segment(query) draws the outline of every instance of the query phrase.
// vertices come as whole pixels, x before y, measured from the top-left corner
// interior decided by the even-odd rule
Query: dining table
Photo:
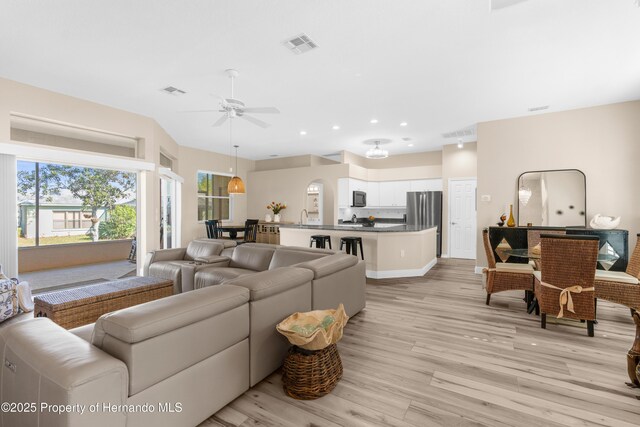
[[[222,232],[227,233],[228,233],[231,240],[235,240],[237,238],[238,232],[244,232],[245,230],[245,225],[218,225],[217,229]]]

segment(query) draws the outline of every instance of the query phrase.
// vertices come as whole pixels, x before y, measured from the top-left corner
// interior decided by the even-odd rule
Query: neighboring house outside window
[[[221,220],[232,220],[231,211],[232,207],[231,198],[227,190],[228,184],[232,176],[213,172],[198,171],[197,175],[198,197],[198,221],[202,221],[214,219]]]
[[[85,218],[83,212],[75,211],[53,211],[53,229],[84,229],[86,230],[91,227],[92,224],[90,219]]]

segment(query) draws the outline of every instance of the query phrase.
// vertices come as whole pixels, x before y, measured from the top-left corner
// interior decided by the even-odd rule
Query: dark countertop
[[[338,225],[309,225],[288,224],[279,226],[282,229],[286,228],[297,229],[321,230],[360,232],[380,232],[384,233],[393,232],[416,232],[425,230],[436,227],[426,227],[409,225],[403,224],[384,227],[370,227],[360,226]]]

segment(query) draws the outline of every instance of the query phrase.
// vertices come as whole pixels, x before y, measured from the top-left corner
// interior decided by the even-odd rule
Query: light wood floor
[[[369,281],[367,309],[349,321],[339,348],[344,367],[344,377],[331,394],[315,401],[297,401],[284,396],[279,373],[273,374],[203,423],[202,426],[353,426],[376,425],[409,426],[478,426],[528,426],[589,425],[628,426],[640,424],[640,391],[626,387],[626,353],[633,339],[634,328],[627,308],[599,300],[596,336],[589,339],[582,324],[548,324],[546,331],[539,328],[539,317],[526,314],[521,292],[494,294],[490,307],[485,306],[481,277],[473,273],[473,261],[442,260],[424,278]]]

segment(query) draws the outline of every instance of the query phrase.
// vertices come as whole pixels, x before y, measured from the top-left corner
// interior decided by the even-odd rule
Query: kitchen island
[[[436,264],[436,241],[437,227],[427,228],[407,225],[389,224],[382,223],[371,227],[363,226],[359,224],[319,225],[280,225],[280,244],[288,246],[309,246],[311,236],[319,234],[330,236],[333,249],[339,250],[340,238],[348,236],[362,237],[367,277],[377,279],[399,277],[407,277],[422,276]]]

